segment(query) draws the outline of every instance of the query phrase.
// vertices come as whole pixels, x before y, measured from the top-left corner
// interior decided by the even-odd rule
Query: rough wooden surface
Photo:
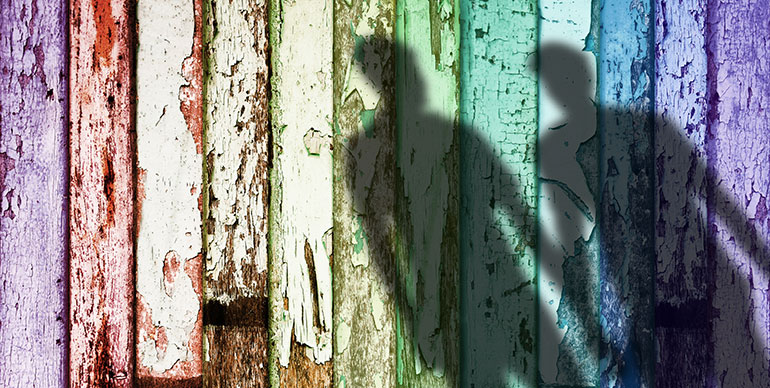
[[[338,2],[335,16],[335,115],[336,119],[335,160],[335,190],[338,194],[335,204],[335,250],[337,257],[334,268],[335,320],[335,377],[337,385],[385,387],[395,384],[395,322],[394,275],[392,222],[393,202],[395,102],[394,73],[395,52],[392,41],[395,7],[393,3],[369,4],[358,2],[348,6]]]
[[[458,199],[458,96],[459,46],[458,3],[453,1],[412,1],[397,2],[395,36],[399,45],[396,52],[396,166],[395,207],[397,306],[397,386],[453,386],[458,383],[459,367],[459,294]]]
[[[600,150],[594,157],[600,157],[600,173],[601,201],[599,205],[601,246],[600,285],[601,306],[600,386],[609,388],[634,386],[649,387],[654,386],[654,305],[655,253],[653,221],[654,212],[653,105],[654,66],[653,39],[653,4],[648,0],[623,0],[604,3],[600,16],[598,83]]]
[[[200,385],[202,369],[202,240],[201,236],[202,126],[202,4],[200,0],[139,0],[137,7],[138,34],[137,69],[137,186],[136,299],[137,326],[136,364],[138,386]]]
[[[708,2],[706,28],[708,63],[709,110],[706,143],[709,172],[707,181],[708,205],[708,258],[713,279],[710,289],[711,342],[713,347],[713,370],[707,380],[708,384],[729,387],[770,385],[770,321],[768,297],[770,274],[770,247],[770,226],[767,199],[770,194],[770,172],[767,155],[770,151],[770,83],[770,28],[766,28],[770,16],[770,4],[751,0],[719,1]]]
[[[591,0],[554,1],[548,0],[539,2],[541,15],[539,69],[539,137],[538,150],[540,183],[538,211],[539,229],[538,239],[539,255],[538,278],[539,308],[539,377],[546,386],[594,386],[598,385],[599,309],[599,253],[596,199],[598,195],[598,145],[595,98],[596,82],[596,59],[593,52],[598,37],[592,25],[593,10]]]
[[[395,2],[337,1],[335,5],[334,101],[335,105],[334,172],[335,177],[334,228],[334,247],[335,257],[333,270],[334,286],[334,371],[335,385],[339,387],[393,387],[396,380],[396,351],[395,288],[393,203],[395,164],[395,47],[393,41],[393,28],[395,20]]]
[[[655,385],[659,387],[706,386],[709,373],[708,361],[710,352],[708,304],[708,285],[711,278],[706,253],[706,154],[705,150],[707,103],[706,56],[705,35],[706,0],[689,0],[672,3],[661,0],[655,2],[655,101],[656,123],[654,135],[655,141],[655,242],[656,262],[654,328],[657,352],[655,356]]]
[[[67,383],[67,314],[66,310],[67,260],[67,146],[67,29],[66,2],[51,2],[43,0],[1,0],[0,5],[0,325],[0,387],[65,387]]]
[[[131,1],[78,1],[70,2],[70,256],[70,384],[74,386],[95,387],[132,387],[134,371],[134,314],[133,309],[134,275],[134,184],[133,81],[134,23]]]
[[[206,259],[204,321],[205,326],[204,367],[205,385],[211,387],[245,386],[250,387],[267,386],[267,243],[269,192],[268,170],[270,153],[268,111],[269,75],[267,1],[248,0],[230,1],[207,0],[205,4],[205,26],[204,35],[207,59],[205,78],[204,148],[205,160],[204,215]]]
[[[459,386],[533,387],[537,381],[536,335],[537,330],[536,249],[536,203],[537,75],[527,64],[536,58],[537,42],[538,10],[536,1],[504,1],[483,2],[461,1],[460,142],[460,237],[461,331],[461,378]]]
[[[270,38],[272,67],[272,107],[271,116],[274,164],[271,180],[271,240],[269,265],[270,313],[269,369],[271,386],[292,387],[329,387],[332,382],[332,286],[331,278],[332,257],[332,120],[333,114],[332,75],[332,0],[276,1],[271,2]]]

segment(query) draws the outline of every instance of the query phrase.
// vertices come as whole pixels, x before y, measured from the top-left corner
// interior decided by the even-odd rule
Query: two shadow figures
[[[367,236],[386,235],[392,227],[398,243],[395,288],[404,320],[401,325],[413,341],[408,344],[421,359],[406,367],[449,376],[451,386],[507,386],[536,377],[539,385],[597,386],[612,367],[621,375],[631,370],[643,380],[656,379],[656,386],[674,386],[671,367],[656,369],[656,359],[687,358],[683,352],[708,352],[708,337],[699,348],[656,348],[677,344],[656,339],[656,329],[689,328],[708,336],[729,335],[737,346],[758,340],[760,349],[767,344],[767,334],[757,325],[747,325],[747,332],[713,333],[708,296],[700,306],[680,308],[669,292],[655,290],[661,266],[686,256],[705,264],[706,272],[729,267],[731,254],[721,241],[708,241],[703,214],[708,201],[710,221],[719,222],[733,239],[733,246],[756,260],[770,253],[766,242],[758,237],[752,222],[744,213],[727,210],[740,208],[708,168],[700,150],[683,137],[682,129],[648,113],[629,112],[617,107],[601,107],[594,104],[585,56],[557,43],[543,46],[529,68],[543,83],[560,119],[542,126],[536,141],[506,150],[483,129],[461,126],[455,139],[456,122],[433,111],[428,88],[409,47],[396,47],[406,90],[397,91],[397,119],[394,179],[386,183],[382,171],[373,174],[369,188],[351,192],[355,210],[366,213],[362,224]],[[618,159],[603,158],[605,145],[597,129],[597,118],[624,116],[643,125],[632,128],[634,143],[627,145],[630,170],[618,173]],[[664,177],[653,163],[658,148],[666,148],[666,155],[689,155],[669,159],[666,169],[697,172],[708,186],[706,201],[702,192],[688,193],[689,186]],[[628,213],[617,214],[617,203],[606,203],[612,176],[628,175]],[[376,270],[386,277],[393,273],[389,260],[391,241],[370,242],[368,249]],[[664,204],[663,193],[685,199],[682,207],[654,209],[656,190]],[[678,229],[670,227],[665,238],[654,223],[679,217],[693,222]],[[380,206],[371,193],[392,191],[393,210],[365,211]],[[634,272],[644,284],[634,286],[613,283],[620,271]],[[515,166],[536,146],[537,170],[524,171]],[[459,349],[450,349],[456,341],[443,328],[451,326],[452,314],[459,314]],[[691,373],[707,375],[714,361],[705,355],[702,364],[685,366]],[[364,160],[375,160],[373,156],[347,159],[347,171],[359,171]],[[672,250],[661,249],[661,240],[684,241],[684,235],[695,236]],[[714,274],[705,273],[693,287],[713,288]],[[459,160],[449,157],[451,144],[459,144]],[[368,135],[361,132],[346,142],[353,146]],[[630,234],[613,223],[626,217]],[[751,288],[748,278],[739,276],[738,287]],[[455,363],[460,364],[460,372],[442,370]],[[638,257],[627,264],[632,268],[621,268],[628,255]],[[382,48],[393,43],[376,41],[371,43]],[[599,355],[577,349],[599,349]],[[536,173],[538,179],[519,180]],[[611,333],[617,326],[624,327],[619,334]],[[622,305],[630,298],[634,306]],[[389,121],[375,118],[373,124]],[[454,290],[459,300],[451,299]]]

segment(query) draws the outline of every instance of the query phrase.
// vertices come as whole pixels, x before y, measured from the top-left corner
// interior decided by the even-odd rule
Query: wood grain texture
[[[230,1],[206,0],[205,5],[205,51],[207,59],[205,77],[204,143],[205,165],[204,204],[205,246],[206,253],[204,322],[206,326],[204,353],[205,385],[211,387],[245,386],[250,387],[267,386],[267,261],[269,190],[268,172],[270,152],[268,110],[269,86],[267,1],[246,0]]]
[[[0,387],[65,387],[67,383],[67,270],[67,91],[67,24],[66,1],[4,0],[0,2],[0,120]]]
[[[597,386],[599,374],[599,249],[596,200],[598,196],[598,143],[595,99],[596,93],[596,55],[598,9],[592,9],[592,2],[587,0],[550,1],[539,2],[541,16],[539,50],[539,116],[538,157],[539,175],[538,232],[539,364],[540,378],[545,386]]]
[[[600,283],[601,312],[600,383],[601,387],[650,387],[654,385],[654,341],[653,332],[655,257],[653,218],[654,214],[653,103],[654,68],[652,3],[647,0],[604,1],[601,6],[598,75],[599,128],[601,146],[599,151],[601,200],[599,205],[601,246]]]
[[[536,164],[538,76],[529,65],[536,58],[539,12],[536,0],[475,2],[465,0],[461,3],[460,142],[460,215],[461,353],[461,378],[459,386],[533,387],[537,381],[536,333],[537,329],[536,229],[537,177]]]
[[[134,118],[133,81],[134,35],[133,3],[129,1],[77,1],[70,3],[70,207],[70,385],[82,387],[132,387],[134,371],[134,313],[133,309],[134,231]]]
[[[332,70],[332,2],[311,0],[289,1],[276,0],[271,3],[270,37],[272,68],[271,128],[273,136],[274,167],[271,176],[271,191],[270,226],[271,240],[269,266],[270,314],[269,370],[271,387],[329,387],[332,383],[332,286],[331,278],[332,257],[332,119],[333,115]]]
[[[456,386],[459,374],[459,329],[458,162],[458,138],[459,4],[454,1],[407,1],[397,3],[395,36],[398,44],[396,54],[396,167],[395,206],[397,305],[397,386]]]
[[[393,29],[395,21],[395,2],[337,1],[335,5],[334,44],[334,104],[335,108],[334,169],[334,247],[335,257],[333,269],[334,289],[334,371],[335,385],[339,387],[393,387],[396,380],[396,348],[394,232],[393,220],[395,164],[395,48],[393,41]]]
[[[181,0],[166,1],[140,0],[137,7],[139,49],[137,53],[137,194],[136,289],[137,329],[136,364],[138,386],[192,386],[201,384],[202,362],[202,238],[201,233],[202,137],[202,4],[200,0],[189,1]]]
[[[770,319],[768,297],[770,274],[770,247],[770,226],[767,199],[770,194],[770,170],[767,156],[770,151],[770,114],[767,107],[770,103],[770,32],[770,3],[747,0],[737,1],[714,1],[708,3],[706,27],[708,62],[709,111],[706,144],[709,172],[707,180],[708,206],[708,260],[714,275],[710,290],[711,340],[713,348],[713,368],[707,381],[710,386],[770,386]]]
[[[707,68],[705,23],[707,0],[686,0],[672,3],[661,0],[655,2],[655,105],[656,119],[654,136],[655,142],[655,251],[657,256],[655,286],[655,339],[656,343],[655,386],[662,387],[707,386],[711,348],[709,337],[709,287],[711,276],[706,254],[706,162]]]

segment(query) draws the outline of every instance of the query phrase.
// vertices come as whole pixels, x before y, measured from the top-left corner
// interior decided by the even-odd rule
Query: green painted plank
[[[493,387],[535,387],[537,375],[536,338],[536,225],[537,185],[536,159],[538,83],[533,66],[537,51],[539,11],[535,0],[494,0],[483,2],[463,0],[461,4],[461,22],[460,161],[461,343],[461,386]]]
[[[408,0],[398,3],[396,14],[396,93],[397,97],[395,217],[397,298],[397,386],[453,386],[457,384],[459,355],[458,289],[459,279],[457,153],[458,87],[458,13],[454,1],[423,1]]]
[[[599,303],[599,252],[596,204],[598,184],[598,138],[596,134],[596,61],[592,52],[592,4],[591,0],[544,0],[539,3],[541,13],[539,70],[540,82],[539,107],[539,239],[539,362],[540,378],[545,386],[594,386],[598,385]]]
[[[393,226],[395,161],[395,50],[393,42],[393,27],[395,20],[395,1],[369,1],[356,0],[348,2],[335,1],[334,42],[334,104],[335,108],[334,167],[334,248],[333,279],[335,300],[333,308],[335,332],[334,351],[334,378],[336,387],[391,387],[395,385],[396,358],[395,279]]]

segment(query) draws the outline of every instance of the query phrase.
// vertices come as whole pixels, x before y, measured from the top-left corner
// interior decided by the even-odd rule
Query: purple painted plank
[[[66,47],[66,2],[46,0],[0,0],[0,322],[0,387],[62,387],[66,385],[66,297],[67,222],[66,95],[67,52]]]
[[[706,221],[704,217],[706,206],[705,151],[704,144],[706,129],[706,61],[705,32],[706,0],[656,0],[655,53],[655,108],[657,115],[655,131],[655,248],[656,252],[655,335],[657,354],[655,367],[656,387],[702,387],[706,385],[707,368],[710,351],[708,305],[708,285],[710,280],[706,257]]]
[[[770,75],[770,2],[754,0],[709,0],[706,25],[708,68],[709,111],[706,144],[709,173],[707,180],[708,200],[708,257],[714,279],[710,289],[711,339],[713,349],[713,371],[707,382],[708,386],[741,387],[770,387],[770,353],[768,305],[768,275],[770,252],[767,242],[770,237],[770,222],[767,199],[770,189]]]

